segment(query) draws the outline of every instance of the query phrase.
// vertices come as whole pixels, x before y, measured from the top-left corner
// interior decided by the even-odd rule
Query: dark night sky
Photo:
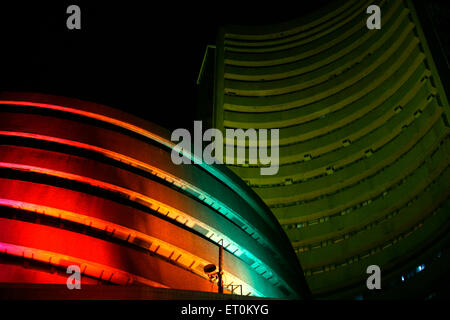
[[[1,89],[40,92],[79,98],[108,105],[125,110],[169,128],[185,127],[192,123],[197,97],[196,81],[206,45],[214,44],[219,26],[225,24],[255,24],[274,23],[299,17],[328,2],[324,0],[316,0],[281,6],[273,2],[266,5],[262,2],[220,2],[211,1],[206,4],[198,4],[194,1],[172,2],[143,1],[139,4],[128,1],[112,1],[108,3],[71,1],[55,1],[50,5],[17,3],[13,5],[0,4],[1,68]],[[67,30],[66,25],[66,7],[72,3],[81,7],[82,30]]]

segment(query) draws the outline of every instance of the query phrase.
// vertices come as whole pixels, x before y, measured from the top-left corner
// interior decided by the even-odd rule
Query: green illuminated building
[[[214,50],[208,50],[202,71],[200,85],[206,100],[213,101],[212,126],[223,131],[227,128],[280,128],[279,172],[272,176],[262,176],[258,166],[246,164],[228,166],[258,194],[271,209],[285,230],[296,252],[313,295],[318,298],[415,297],[426,298],[434,295],[448,278],[450,209],[449,205],[450,177],[449,104],[417,13],[411,1],[335,1],[321,11],[297,20],[270,26],[250,27],[229,26],[221,29]],[[382,290],[369,291],[366,286],[368,265],[380,265],[382,276]],[[381,9],[381,30],[368,30],[366,7],[376,3]]]

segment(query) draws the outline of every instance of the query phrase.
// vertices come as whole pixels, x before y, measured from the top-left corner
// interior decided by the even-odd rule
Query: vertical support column
[[[223,283],[222,278],[223,270],[222,272],[223,256],[223,246],[221,243],[219,246],[219,264],[218,281],[218,293],[224,294],[223,293]]]

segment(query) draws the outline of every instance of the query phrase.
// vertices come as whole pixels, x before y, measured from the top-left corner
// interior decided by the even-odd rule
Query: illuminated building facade
[[[253,296],[296,299],[308,296],[308,289],[299,264],[284,232],[268,208],[249,187],[225,167],[201,165],[174,165],[169,157],[173,146],[168,132],[148,122],[112,108],[84,101],[40,94],[2,93],[0,99],[0,283],[51,284],[66,284],[68,265],[78,265],[82,273],[81,285],[114,284],[125,286],[139,285],[184,290],[217,292],[217,282],[210,281],[203,268],[208,264],[217,264],[219,243],[223,245],[224,292]]]
[[[285,230],[296,252],[313,295],[318,298],[351,298],[369,293],[366,287],[368,265],[379,265],[382,273],[382,296],[395,298],[401,296],[428,294],[447,276],[449,261],[449,208],[450,177],[449,104],[419,19],[411,1],[336,1],[315,14],[290,22],[260,27],[228,26],[220,31],[215,49],[215,61],[204,63],[214,78],[214,109],[212,126],[224,130],[228,128],[280,128],[279,172],[272,176],[262,176],[258,165],[240,165],[228,166],[264,200]],[[366,7],[376,3],[381,9],[381,30],[368,30]]]

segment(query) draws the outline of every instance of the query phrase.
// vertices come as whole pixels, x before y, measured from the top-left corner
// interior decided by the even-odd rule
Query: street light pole
[[[218,293],[223,294],[223,286],[222,275],[223,271],[222,271],[223,253],[223,247],[221,243],[219,246],[219,260],[218,285]]]

